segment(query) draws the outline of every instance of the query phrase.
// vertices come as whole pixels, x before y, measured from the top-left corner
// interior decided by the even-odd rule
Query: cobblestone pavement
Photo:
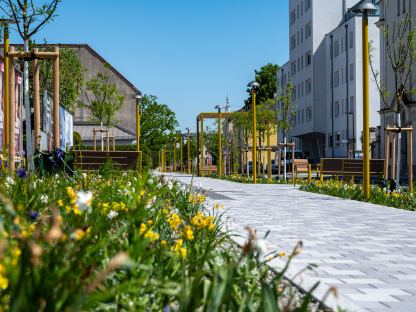
[[[270,230],[268,240],[271,250],[276,250],[290,252],[299,240],[303,241],[304,247],[302,253],[294,261],[288,273],[290,279],[308,264],[317,264],[315,271],[307,271],[295,278],[294,282],[306,289],[310,288],[318,281],[322,282],[315,294],[318,298],[323,298],[328,289],[334,286],[338,291],[338,298],[329,295],[325,303],[334,308],[339,306],[350,311],[416,311],[416,213],[375,205],[304,192],[288,185],[247,185],[212,179],[175,175],[175,179],[186,184],[191,184],[206,191],[211,199],[224,204],[226,211],[228,229],[237,234],[246,234],[245,227],[252,226],[260,233],[265,233]],[[282,267],[283,261],[272,262],[272,266]]]

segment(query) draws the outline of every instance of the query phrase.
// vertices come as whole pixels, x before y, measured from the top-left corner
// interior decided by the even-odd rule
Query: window
[[[293,77],[296,73],[296,63],[295,61],[291,63],[291,74]]]
[[[303,0],[301,3],[301,16],[303,16],[304,9]]]
[[[301,41],[303,44],[304,36],[304,30],[305,29],[301,28]]]
[[[339,54],[339,41],[335,41],[334,46],[334,57],[337,57]]]
[[[292,50],[295,49],[296,45],[296,36],[295,35],[291,37],[291,48]]]
[[[331,149],[333,145],[332,134],[328,134],[327,139],[328,137],[328,145]]]
[[[306,121],[308,122],[312,120],[312,107],[307,107],[306,110]]]
[[[334,105],[334,115],[336,118],[339,117],[340,108],[340,104],[339,101],[336,101]]]
[[[400,4],[401,0],[397,0],[397,16],[400,16]]]
[[[301,116],[300,111],[299,109],[297,113],[298,119],[298,124],[300,124],[300,120]]]
[[[342,72],[341,75],[342,79],[341,80],[341,84],[344,84],[344,68],[342,68]]]
[[[297,61],[297,71],[299,72],[301,67],[300,60],[300,58],[298,58]]]
[[[304,82],[302,82],[301,85],[301,95],[303,98],[304,94]]]
[[[402,13],[405,14],[406,12],[406,0],[403,0],[402,7]]]
[[[304,123],[305,117],[304,119],[305,115],[304,117],[305,113],[304,115],[305,111],[306,110],[302,109],[302,124]]]
[[[308,79],[306,82],[306,94],[310,94],[312,90],[312,83],[311,79]]]
[[[295,22],[296,20],[296,11],[294,10],[291,11],[290,20],[292,26]]]
[[[310,37],[312,33],[312,28],[311,23],[308,23],[305,27],[305,39]]]
[[[336,71],[334,74],[334,87],[339,87],[340,80],[339,71]]]
[[[304,67],[304,57],[302,54],[301,59],[301,69],[305,68]]]
[[[292,91],[293,95],[293,100],[296,100],[296,86],[294,86]]]
[[[354,64],[350,64],[349,74],[350,78],[349,76],[350,81],[353,81],[354,79]]]
[[[297,5],[297,19],[299,19],[300,15],[300,7],[301,6]]]
[[[337,130],[335,137],[337,145],[339,145],[341,141],[341,133],[338,131]]]
[[[351,50],[354,46],[354,35],[353,31],[350,31],[349,34],[349,47]]]
[[[347,113],[352,114],[353,114],[355,110],[355,100],[354,96],[351,96],[349,102],[349,112]]]
[[[305,0],[305,11],[309,10],[311,7],[311,0]]]
[[[300,33],[298,30],[297,35],[297,44],[299,47],[300,43]]]
[[[312,64],[312,55],[310,51],[306,54],[306,66],[308,66]]]

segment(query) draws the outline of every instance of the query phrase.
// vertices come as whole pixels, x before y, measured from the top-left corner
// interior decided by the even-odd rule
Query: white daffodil
[[[258,258],[261,261],[263,261],[266,254],[267,254],[268,248],[268,242],[265,240],[256,238],[254,241],[254,247],[257,252]]]
[[[6,179],[6,183],[9,185],[14,185],[15,183],[12,177],[8,176]]]
[[[118,216],[118,212],[111,210],[110,211],[107,216],[109,220],[111,220],[117,217]]]
[[[173,186],[173,183],[171,181],[167,181],[167,185],[166,183],[168,189],[171,190],[172,190]]]
[[[93,195],[92,192],[88,191],[89,192],[80,191],[78,192],[77,193],[77,204],[79,211],[83,212],[89,210],[91,207]]]
[[[49,200],[48,196],[46,194],[42,194],[40,197],[40,201],[44,204],[47,204]]]

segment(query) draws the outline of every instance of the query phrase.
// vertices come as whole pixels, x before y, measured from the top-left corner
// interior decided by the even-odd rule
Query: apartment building
[[[289,21],[290,59],[277,74],[277,94],[281,93],[289,80],[294,85],[293,96],[296,109],[296,115],[293,119],[293,127],[289,134],[292,141],[296,143],[297,149],[302,150],[307,158],[314,162],[318,162],[321,157],[344,157],[351,151],[361,149],[359,121],[361,116],[358,108],[362,102],[362,91],[360,85],[362,84],[361,69],[362,64],[361,53],[361,17],[354,14],[351,9],[362,1],[356,0],[341,0],[337,1],[315,0],[290,0],[289,13]],[[373,47],[378,48],[378,35],[374,36],[373,31],[377,31],[377,27],[371,27],[371,37],[375,42]],[[371,16],[370,23],[376,22],[379,18]],[[374,98],[371,104],[377,107],[379,102]],[[377,126],[377,120],[371,124]],[[355,139],[355,146],[350,140]]]
[[[386,52],[386,47],[385,40],[382,30],[380,36],[381,47],[380,52],[381,66],[380,70],[382,82],[390,96],[387,101],[387,105],[381,101],[380,120],[381,153],[383,154],[385,150],[384,141],[385,134],[384,131],[385,127],[391,125],[397,125],[397,115],[389,107],[392,102],[395,91],[395,75],[392,69],[391,61]],[[381,29],[390,28],[390,33],[402,23],[403,23],[407,16],[411,17],[413,21],[412,27],[414,31],[415,26],[414,22],[416,19],[416,4],[414,0],[385,0],[380,2],[381,10],[381,15],[378,25]],[[410,92],[406,92],[406,96],[403,100],[404,104],[400,112],[400,121],[402,127],[412,126],[416,128],[416,105],[415,96]],[[407,162],[407,155],[408,143],[407,133],[402,132],[402,142],[400,147],[401,155],[401,172],[407,172],[408,165]],[[406,87],[408,90],[415,89],[416,79],[416,66],[414,66]],[[413,164],[416,164],[416,153],[413,153]],[[416,147],[415,140],[412,141],[414,151]],[[413,171],[416,172],[414,165]],[[415,132],[413,136],[415,139]]]

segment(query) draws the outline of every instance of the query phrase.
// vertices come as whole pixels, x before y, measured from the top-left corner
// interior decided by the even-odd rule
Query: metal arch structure
[[[196,119],[197,125],[197,147],[198,155],[202,155],[197,157],[197,176],[205,176],[205,162],[204,139],[204,119],[218,119],[219,115],[218,112],[203,112],[198,115]],[[236,112],[221,112],[221,120],[225,118],[229,118],[233,116]]]

